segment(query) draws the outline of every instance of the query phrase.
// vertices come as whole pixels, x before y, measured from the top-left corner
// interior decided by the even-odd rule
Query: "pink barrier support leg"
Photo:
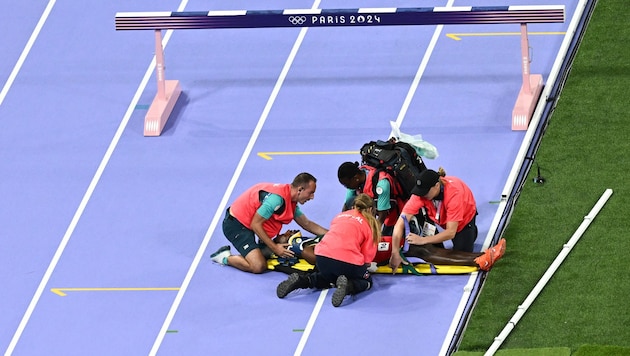
[[[529,46],[527,32],[527,24],[521,23],[521,44],[522,60],[523,82],[515,105],[512,114],[512,130],[527,130],[530,121],[534,111],[543,86],[543,82],[542,75],[536,74],[530,74],[530,63]]]
[[[146,115],[144,125],[144,136],[159,136],[161,133],[170,115],[181,92],[179,81],[175,80],[165,80],[165,64],[162,43],[162,37],[161,30],[155,30],[155,47],[156,65],[157,93]]]

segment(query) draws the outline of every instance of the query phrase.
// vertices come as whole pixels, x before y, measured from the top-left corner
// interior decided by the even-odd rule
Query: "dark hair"
[[[312,174],[304,172],[302,172],[296,176],[291,184],[294,187],[298,187],[296,188],[302,187],[306,188],[309,184],[311,182],[317,182],[317,180]]]
[[[343,180],[347,180],[353,178],[356,174],[360,173],[359,164],[358,162],[343,162],[338,169],[338,178],[341,182],[342,178]]]

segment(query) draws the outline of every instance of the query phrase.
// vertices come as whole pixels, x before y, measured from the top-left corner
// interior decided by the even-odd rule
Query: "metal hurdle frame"
[[[527,30],[527,23],[563,23],[565,19],[565,5],[537,5],[531,6],[456,7],[330,9],[241,10],[232,10],[197,12],[120,12],[116,14],[115,21],[116,30],[153,30],[155,34],[155,46],[157,93],[145,118],[144,136],[160,136],[181,92],[178,80],[165,80],[165,65],[161,31],[171,29],[223,29],[232,28],[311,27],[437,25],[476,24],[521,24],[521,56],[523,83],[512,113],[512,130],[527,130],[531,118],[544,85],[542,75],[530,73],[530,63],[529,44]]]

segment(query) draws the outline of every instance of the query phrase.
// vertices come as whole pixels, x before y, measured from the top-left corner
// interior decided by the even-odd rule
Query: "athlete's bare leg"
[[[429,263],[437,265],[448,265],[471,266],[478,266],[474,259],[484,254],[482,253],[467,252],[441,248],[430,245],[411,245],[410,243],[408,251],[403,254],[408,257],[415,257],[420,258]]]

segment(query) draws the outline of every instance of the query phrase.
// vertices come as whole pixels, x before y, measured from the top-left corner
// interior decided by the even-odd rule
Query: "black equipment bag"
[[[363,145],[360,151],[362,159],[362,164],[375,168],[377,171],[373,178],[373,189],[375,189],[378,181],[379,171],[385,171],[395,178],[399,185],[400,194],[405,201],[409,199],[412,189],[417,185],[420,173],[427,169],[421,157],[417,153],[414,147],[408,143],[397,141],[394,137],[387,141],[378,140],[369,142]]]

